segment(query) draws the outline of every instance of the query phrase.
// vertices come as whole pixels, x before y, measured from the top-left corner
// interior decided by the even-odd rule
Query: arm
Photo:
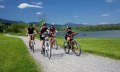
[[[27,36],[28,34],[28,28],[26,34]]]
[[[37,34],[36,30],[34,30],[34,33]]]
[[[56,28],[55,32],[58,33],[57,29]]]
[[[72,32],[72,35],[77,35],[77,33],[76,32]]]

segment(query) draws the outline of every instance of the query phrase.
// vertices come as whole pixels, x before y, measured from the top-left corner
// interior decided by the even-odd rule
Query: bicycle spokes
[[[69,42],[64,42],[64,50],[66,54],[68,54],[70,50],[70,49],[74,52],[76,56],[79,56],[81,53],[81,48],[79,44],[75,41],[73,43],[75,44],[67,43]]]

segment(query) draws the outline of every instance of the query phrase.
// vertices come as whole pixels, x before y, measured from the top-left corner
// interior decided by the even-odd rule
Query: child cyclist
[[[72,28],[69,26],[67,26],[67,30],[65,32],[65,38],[68,44],[69,43],[73,43],[73,36],[76,35],[77,35],[77,33],[72,31]]]

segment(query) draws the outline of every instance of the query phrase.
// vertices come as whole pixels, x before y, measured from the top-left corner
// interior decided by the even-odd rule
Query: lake
[[[111,30],[109,31],[99,31],[85,32],[78,32],[78,37],[89,37],[102,38],[120,38],[120,30]],[[60,32],[59,35],[60,36],[64,36],[65,35],[64,32]]]

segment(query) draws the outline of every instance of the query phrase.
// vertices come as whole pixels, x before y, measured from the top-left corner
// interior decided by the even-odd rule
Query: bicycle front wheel
[[[32,46],[31,47],[33,48],[31,48],[34,53],[34,42],[32,42]]]
[[[73,47],[73,52],[74,52],[76,56],[80,56],[81,52],[81,47],[75,40]]]
[[[31,42],[31,46],[30,44],[31,50],[32,51],[34,52],[34,43],[32,39]]]
[[[67,55],[68,54],[70,50],[70,46],[65,40],[63,47],[64,45],[64,51]]]
[[[58,47],[57,40],[55,40],[55,45],[54,46],[57,51],[58,49]]]
[[[50,60],[51,56],[51,46],[49,42],[47,44],[46,42],[46,47],[47,49],[46,50],[47,56]]]

